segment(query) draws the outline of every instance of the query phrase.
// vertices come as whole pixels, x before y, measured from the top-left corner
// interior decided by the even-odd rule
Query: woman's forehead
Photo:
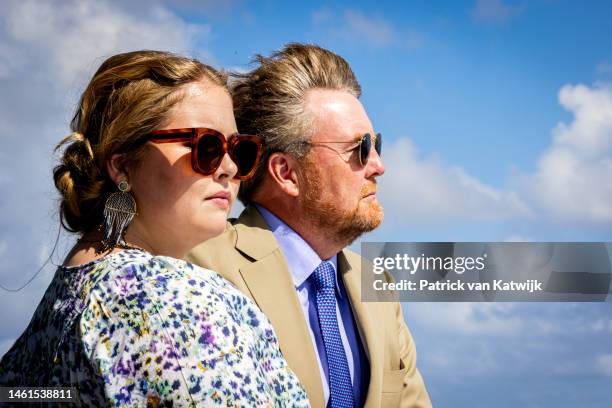
[[[228,135],[236,132],[236,128],[231,97],[225,88],[207,81],[200,81],[195,83],[187,84],[184,89],[185,95],[169,112],[165,127],[176,128],[199,127],[203,127],[215,129],[224,134]]]

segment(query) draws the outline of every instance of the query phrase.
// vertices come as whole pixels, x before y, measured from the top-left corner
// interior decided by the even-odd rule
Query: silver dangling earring
[[[130,191],[130,185],[124,178],[117,186],[120,191],[111,194],[106,200],[103,214],[104,220],[104,238],[102,242],[104,246],[107,250],[117,247],[126,247],[128,246],[124,240],[124,235],[128,226],[136,214],[136,203]]]

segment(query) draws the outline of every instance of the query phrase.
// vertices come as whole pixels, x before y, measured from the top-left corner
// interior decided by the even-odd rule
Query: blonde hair
[[[117,153],[124,154],[128,163],[137,163],[143,150],[142,138],[160,126],[166,118],[169,111],[183,96],[182,92],[176,92],[185,84],[205,79],[216,85],[227,88],[227,77],[224,73],[193,59],[166,52],[145,50],[114,55],[106,60],[96,72],[81,97],[78,108],[71,122],[72,134],[65,138],[57,145],[56,150],[65,147],[60,164],[54,168],[54,182],[61,195],[60,213],[62,225],[70,232],[88,232],[101,224],[105,198],[110,193],[117,190],[108,174],[105,166],[112,155]]]
[[[304,98],[307,91],[318,88],[345,91],[359,99],[361,92],[361,88],[354,74],[346,60],[334,53],[315,45],[291,43],[268,57],[257,55],[255,60],[260,65],[246,74],[233,74],[236,80],[232,87],[234,110],[238,128],[242,133],[257,134],[264,138],[266,149],[253,179],[241,183],[239,198],[245,204],[251,203],[254,193],[264,180],[269,154],[276,151],[286,152],[298,158],[303,158],[309,150],[309,144],[300,142],[309,141],[313,133],[311,119],[305,111]]]

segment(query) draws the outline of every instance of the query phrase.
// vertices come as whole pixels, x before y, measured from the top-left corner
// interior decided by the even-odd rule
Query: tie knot
[[[335,288],[335,271],[332,264],[324,260],[314,271],[314,278],[315,282],[316,290],[319,290],[327,288]]]

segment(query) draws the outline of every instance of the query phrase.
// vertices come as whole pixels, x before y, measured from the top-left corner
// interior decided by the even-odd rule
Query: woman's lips
[[[230,192],[226,191],[220,191],[206,198],[205,200],[210,202],[223,209],[228,209],[230,204],[231,194]]]

